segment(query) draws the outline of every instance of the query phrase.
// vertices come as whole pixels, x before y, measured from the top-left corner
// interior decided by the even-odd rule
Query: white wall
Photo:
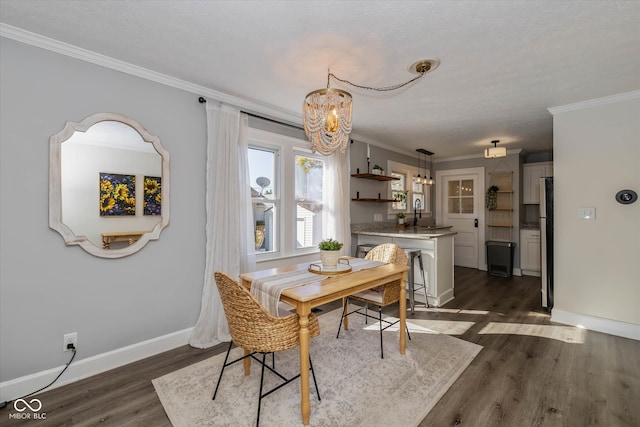
[[[616,203],[614,196],[620,189],[632,189],[640,194],[640,91],[617,98],[609,98],[572,106],[551,109],[554,116],[555,288],[554,319],[556,311],[617,321],[635,325],[636,337],[640,321],[640,274],[640,201],[630,206]],[[596,220],[582,220],[577,217],[579,207],[596,207]]]
[[[69,353],[62,353],[63,333],[78,332],[78,361],[130,345],[192,327],[199,315],[204,266],[206,124],[204,108],[193,94],[8,39],[2,38],[0,42],[0,201],[0,382],[60,366],[67,362]],[[79,121],[96,112],[117,112],[131,117],[159,138],[171,157],[171,219],[158,240],[149,242],[139,253],[120,259],[105,259],[92,256],[77,246],[65,247],[62,237],[48,227],[48,138],[61,130],[66,121]]]

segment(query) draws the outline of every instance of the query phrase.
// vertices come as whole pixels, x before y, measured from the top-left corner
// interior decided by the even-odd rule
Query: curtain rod
[[[252,113],[244,111],[240,111],[243,113],[248,115],[249,116],[282,125],[291,127],[300,130],[304,130],[302,127],[295,125],[279,121]],[[198,99],[199,104],[200,103],[206,103],[207,101],[204,97],[200,96]]]

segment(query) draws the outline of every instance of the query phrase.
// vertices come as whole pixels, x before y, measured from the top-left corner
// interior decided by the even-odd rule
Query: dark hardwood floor
[[[477,426],[640,426],[640,342],[599,333],[551,324],[549,315],[540,307],[539,279],[531,277],[499,278],[477,270],[455,267],[455,299],[440,309],[426,310],[418,308],[413,318],[431,322],[443,332],[454,329],[456,337],[484,346],[482,351],[425,418],[419,426],[447,426],[454,425]],[[226,350],[226,345],[202,351],[184,346],[78,382],[39,394],[47,420],[8,420],[9,413],[15,412],[11,404],[0,411],[0,426],[170,426],[169,422],[151,384],[152,379],[212,356]],[[324,311],[338,306],[335,302]]]

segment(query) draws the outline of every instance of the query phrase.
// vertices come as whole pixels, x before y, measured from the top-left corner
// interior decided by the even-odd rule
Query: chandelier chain
[[[410,84],[419,79],[423,77],[426,73],[426,71],[420,71],[418,75],[406,82],[384,87],[372,87],[355,84],[345,79],[338,78],[336,75],[330,72],[328,73],[327,86],[329,88],[329,81],[331,77],[340,82],[362,89],[376,91],[384,92],[399,89]]]

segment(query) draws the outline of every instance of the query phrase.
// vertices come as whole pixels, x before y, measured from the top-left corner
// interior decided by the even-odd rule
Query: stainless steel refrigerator
[[[541,245],[542,307],[543,305],[550,313],[553,307],[554,296],[554,253],[553,249],[554,245],[553,209],[554,205],[553,200],[553,177],[544,177],[540,179],[540,225]]]

